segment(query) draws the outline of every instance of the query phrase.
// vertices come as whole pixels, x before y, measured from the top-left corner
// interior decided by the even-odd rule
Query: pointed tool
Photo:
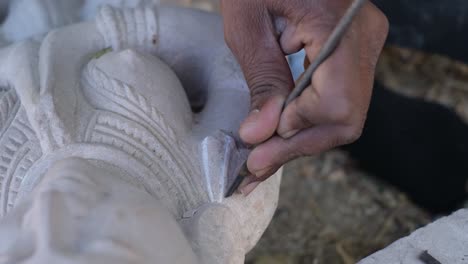
[[[347,10],[321,49],[318,55],[305,71],[302,76],[297,82],[296,86],[289,95],[283,106],[283,111],[287,106],[287,105],[299,96],[311,83],[312,76],[320,65],[327,60],[337,47],[355,17],[362,7],[366,0],[354,0],[350,7]],[[236,191],[244,180],[250,173],[247,167],[247,161],[245,161],[239,173],[226,194],[225,198],[232,196]]]

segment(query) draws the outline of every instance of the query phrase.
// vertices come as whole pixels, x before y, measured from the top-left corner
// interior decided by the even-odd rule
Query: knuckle
[[[264,103],[267,99],[272,97],[274,94],[274,90],[270,84],[264,83],[266,84],[262,84],[251,87],[250,92],[251,100],[251,104],[253,109],[259,109]]]
[[[373,16],[375,16],[375,20],[378,21],[380,26],[382,27],[386,27],[388,28],[389,23],[387,18],[385,14],[378,8],[375,5],[373,9],[371,9],[375,12],[373,12]]]
[[[378,8],[374,5],[372,5],[368,12],[368,21],[372,21],[372,23],[369,23],[370,31],[373,33],[370,35],[379,40],[383,43],[385,40],[389,30],[389,23],[388,19],[384,13]]]
[[[283,163],[286,163],[295,159],[299,157],[310,155],[309,150],[309,148],[302,146],[297,146],[299,147],[292,148],[290,149],[285,157],[285,162]]]
[[[299,157],[305,156],[309,154],[309,148],[305,147],[305,144],[289,144],[285,146],[284,147],[280,155],[278,155],[277,158],[273,164],[278,167],[283,165],[290,161],[291,161]]]
[[[284,77],[282,61],[277,58],[276,59],[272,58],[262,58],[258,56],[251,56],[248,58],[246,58],[247,65],[246,66],[246,77],[249,81],[252,87],[259,86],[266,82],[270,83],[277,86],[283,85],[288,83],[288,79]],[[283,59],[283,57],[280,58]]]
[[[380,16],[380,20],[379,18],[380,23],[380,27],[382,32],[385,36],[388,34],[390,25],[389,21],[386,15],[384,15],[379,9]]]
[[[282,73],[280,69],[275,69],[274,66],[268,65],[261,66],[257,66],[256,69],[251,68],[246,69],[248,83],[249,83],[251,99],[253,103],[261,103],[268,98],[274,95],[286,95],[289,88],[292,85],[287,77],[284,73]]]
[[[334,106],[330,113],[331,120],[336,123],[346,123],[350,122],[353,118],[354,116],[354,112],[352,107],[350,103],[346,101],[335,104]]]
[[[224,31],[224,39],[227,45],[231,50],[232,48],[232,46],[234,42],[233,39],[233,35],[229,33],[231,32],[229,30],[226,25]]]
[[[267,98],[274,94],[274,89],[272,84],[268,83],[259,83],[261,84],[256,84],[251,86],[250,91],[251,98],[256,100],[262,98]]]
[[[368,13],[372,14],[368,16],[367,21],[371,21],[373,23],[366,23],[367,28],[364,37],[367,42],[365,50],[361,50],[361,55],[364,60],[362,61],[368,62],[367,66],[368,70],[372,72],[374,71],[389,31],[389,23],[387,18],[378,8],[374,6]],[[372,75],[374,73],[369,73]]]
[[[339,126],[339,130],[338,135],[336,147],[337,146],[350,144],[358,140],[361,136],[363,132],[366,119],[366,114],[360,114],[356,113],[350,117],[343,123]]]
[[[309,138],[309,140],[305,140],[294,146],[296,148],[288,150],[291,152],[290,156],[291,160],[300,157],[310,156],[318,154],[321,150],[321,146],[318,146],[321,144],[317,144],[317,141],[312,139],[313,138]],[[327,136],[322,138],[322,142],[329,141],[330,137]]]
[[[226,44],[233,53],[238,56],[243,54],[242,50],[245,50],[246,42],[242,40],[242,38],[236,33],[237,29],[231,25],[227,24],[225,25],[224,34],[224,39]]]
[[[293,160],[299,157],[302,157],[311,156],[315,154],[314,149],[315,149],[314,146],[312,146],[305,144],[307,145],[300,146],[294,153],[293,152],[289,158],[289,160]]]
[[[272,97],[277,93],[271,84],[266,83],[259,85],[255,86],[250,89],[251,103],[252,109],[260,109],[261,107],[268,99]]]
[[[358,125],[353,125],[347,126],[341,129],[341,132],[336,146],[341,145],[345,145],[350,144],[358,140],[362,134],[363,129],[363,125],[357,124]]]
[[[311,127],[313,124],[311,120],[311,116],[310,109],[308,109],[308,105],[299,104],[297,108],[296,115],[298,120],[304,128],[305,127]]]

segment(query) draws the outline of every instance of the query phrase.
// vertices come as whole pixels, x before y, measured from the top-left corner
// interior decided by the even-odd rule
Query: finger
[[[344,144],[355,137],[356,132],[351,127],[343,126],[332,126],[321,126],[301,131],[299,134],[289,139],[284,139],[280,137],[275,137],[260,145],[255,148],[250,155],[247,164],[249,169],[256,178],[264,179],[273,174],[276,170],[289,161],[301,156],[315,155],[339,145]]]
[[[365,114],[365,110],[361,110],[360,103],[370,99],[370,90],[361,86],[359,58],[355,51],[360,49],[355,36],[351,36],[343,42],[337,49],[316,71],[312,77],[312,84],[297,98],[287,106],[281,117],[277,132],[284,138],[290,138],[303,129],[322,124],[347,124],[356,121],[358,115]],[[321,45],[316,42],[311,46],[306,47],[306,52],[308,56],[309,60],[313,60],[317,50],[316,45]]]
[[[363,30],[362,36],[360,39],[361,72],[361,76],[362,82],[366,85],[373,85],[374,81],[375,71],[379,56],[384,46],[389,27],[389,22],[385,16],[376,6],[370,3],[363,7],[363,12],[365,15],[359,17],[361,25],[367,25],[366,30]]]
[[[367,3],[356,18],[339,45],[332,55],[317,69],[312,78],[312,86],[306,89],[303,94],[286,109],[281,118],[277,132],[285,138],[293,137],[299,130],[323,123],[347,124],[355,122],[358,127],[365,118],[372,88],[375,64],[382,47],[386,32],[386,25],[380,25],[381,21],[386,22],[386,19],[380,19],[382,15],[378,9],[370,3]],[[337,22],[335,17],[320,24],[313,20],[303,19],[296,27],[294,39],[299,39],[305,43],[307,56],[306,62],[314,60]]]
[[[283,96],[277,96],[273,97],[264,104],[261,109],[254,109],[249,115],[246,119],[241,125],[239,133],[243,141],[249,144],[257,144],[262,142],[266,140],[272,136],[278,126],[284,101],[285,100]]]
[[[271,137],[275,132],[278,124],[283,102],[293,85],[292,79],[288,64],[279,45],[272,19],[266,8],[261,6],[261,1],[251,1],[250,8],[245,8],[245,2],[242,9],[233,1],[226,1],[222,3],[229,6],[222,8],[230,11],[224,13],[225,31],[226,41],[236,57],[242,69],[251,93],[251,113],[242,127],[240,133],[243,140],[250,144],[257,144]]]
[[[242,195],[247,196],[251,193],[260,185],[261,181],[257,180],[241,188],[240,191]]]

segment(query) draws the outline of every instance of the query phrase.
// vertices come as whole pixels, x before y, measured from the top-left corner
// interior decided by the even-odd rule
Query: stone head
[[[232,55],[224,43],[221,20],[217,15],[186,9],[155,7],[141,7],[133,9],[119,9],[104,7],[99,10],[95,20],[71,25],[52,31],[41,40],[28,40],[12,44],[0,50],[0,100],[1,128],[0,147],[1,211],[3,218],[0,227],[0,263],[183,263],[243,263],[245,255],[256,243],[267,226],[276,208],[280,179],[279,173],[264,183],[248,197],[237,195],[227,199],[223,197],[234,176],[232,172],[247,155],[236,143],[236,131],[248,111],[249,93],[241,72]]]

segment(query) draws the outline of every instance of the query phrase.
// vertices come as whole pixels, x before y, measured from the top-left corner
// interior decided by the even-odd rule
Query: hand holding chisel
[[[252,0],[221,0],[225,36],[226,42],[240,64],[251,93],[251,112],[242,125],[239,134],[244,143],[254,146],[247,162],[251,173],[250,184],[242,188],[244,195],[255,188],[258,182],[267,178],[288,161],[301,156],[316,155],[332,148],[352,142],[360,136],[370,101],[374,79],[375,67],[388,31],[388,23],[383,13],[369,1],[358,0]],[[312,65],[301,81],[312,82],[304,92],[297,88],[292,95],[290,89],[294,84],[285,55],[297,52],[302,49],[305,51]],[[296,98],[290,103],[286,98]]]
[[[340,44],[340,43],[354,19],[363,6],[368,1],[364,0],[354,0],[321,48],[317,55],[298,81],[295,88],[289,95],[283,106],[283,112],[288,105],[301,95],[304,90],[311,85],[311,81],[314,74],[319,67],[323,63],[329,58]],[[231,196],[238,188],[246,177],[250,174],[247,167],[247,160],[242,167],[240,172],[226,194],[226,197]]]

